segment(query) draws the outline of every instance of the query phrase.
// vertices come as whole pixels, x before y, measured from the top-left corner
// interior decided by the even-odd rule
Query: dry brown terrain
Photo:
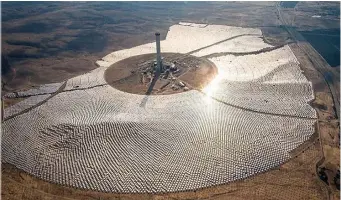
[[[339,199],[339,194],[333,181],[335,174],[334,172],[339,168],[339,149],[337,145],[338,140],[338,124],[334,113],[330,94],[322,78],[316,71],[311,63],[294,43],[291,47],[297,57],[306,76],[313,82],[316,98],[312,103],[318,112],[319,119],[316,125],[316,132],[312,138],[297,149],[292,154],[292,159],[280,166],[274,169],[247,179],[238,181],[228,184],[202,189],[196,191],[164,194],[116,194],[82,190],[58,185],[46,182],[31,176],[25,172],[17,169],[11,165],[7,164],[2,164],[2,199],[123,199],[139,199],[143,200],[152,199],[260,199],[258,200],[268,199]],[[322,165],[331,171],[327,172],[329,185],[320,180],[317,174]]]
[[[90,4],[71,3],[67,5],[45,6],[39,9],[28,7],[29,17],[24,16],[22,8],[3,8],[2,51],[9,55],[11,66],[17,70],[16,77],[7,84],[7,90],[15,90],[28,88],[35,85],[61,81],[88,71],[95,68],[94,62],[108,53],[117,50],[127,48],[154,40],[154,31],[160,31],[164,37],[168,27],[182,20],[201,23],[220,24],[239,26],[261,27],[266,41],[274,44],[293,41],[289,34],[282,29],[275,6],[274,2],[231,2],[227,7],[223,2],[204,7],[199,5],[193,8],[170,6],[174,13],[167,15],[156,5],[148,5],[152,11],[137,12],[125,7],[115,10]],[[333,179],[340,166],[339,131],[339,121],[335,116],[332,96],[322,75],[318,73],[314,67],[314,61],[309,60],[296,44],[289,45],[301,64],[302,69],[309,80],[313,82],[316,99],[311,103],[317,110],[319,119],[316,125],[316,134],[292,153],[292,159],[277,168],[250,178],[227,184],[190,192],[162,194],[117,194],[88,191],[52,184],[36,178],[9,164],[2,163],[1,198],[10,200],[15,199],[119,199],[123,200],[139,199],[143,200],[152,199],[253,199],[257,200],[270,199],[341,199]],[[332,3],[327,3],[322,10],[319,2],[310,3],[300,2],[295,9],[285,9],[284,15],[292,25],[296,26],[301,30],[310,30],[314,28],[336,28],[340,19],[327,12],[325,19],[311,18],[316,13],[329,11]],[[39,22],[43,30],[36,32],[28,30],[26,24]],[[326,184],[319,178],[318,174],[324,166],[327,178]],[[160,19],[157,25],[153,24],[156,14]],[[339,92],[339,81],[334,84]],[[55,24],[54,28],[50,28],[49,24]],[[98,42],[99,46],[94,44],[91,40]],[[6,106],[16,102],[6,102]]]
[[[171,72],[166,77],[166,73],[155,75],[158,73],[149,74],[150,69],[155,58],[155,54],[145,54],[131,57],[118,62],[109,67],[106,71],[104,76],[106,81],[115,88],[129,93],[142,94],[146,94],[150,90],[149,94],[158,94],[158,95],[179,93],[184,91],[188,91],[192,89],[201,89],[213,79],[217,73],[217,70],[214,64],[205,58],[200,58],[193,56],[175,53],[162,53],[164,63],[171,63],[175,62],[176,69],[179,70],[177,73]],[[178,83],[182,83],[186,86],[182,88]],[[155,83],[152,82],[157,75]],[[148,70],[148,75],[144,72]],[[173,85],[177,88],[172,88]]]
[[[13,91],[36,85],[47,83],[60,82],[74,76],[79,75],[95,68],[94,62],[109,53],[117,50],[124,49],[154,41],[154,32],[160,32],[161,40],[165,38],[167,31],[170,26],[182,21],[240,26],[269,26],[278,25],[278,21],[275,16],[274,2],[256,2],[247,4],[243,2],[209,2],[205,3],[193,2],[120,2],[88,2],[84,3],[68,2],[36,2],[20,3],[2,2],[2,53],[8,57],[10,67],[16,70],[16,75],[13,80],[6,75],[2,77],[8,79],[6,90]]]
[[[60,82],[75,75],[79,75],[95,68],[94,62],[112,51],[129,48],[153,41],[155,32],[160,31],[161,39],[165,38],[168,28],[172,25],[182,21],[201,23],[216,24],[245,27],[257,27],[261,28],[266,40],[276,45],[292,40],[283,29],[276,8],[276,2],[163,2],[146,2],[142,3],[134,2],[88,2],[84,3],[70,2],[29,2],[25,3],[9,2],[2,2],[2,54],[7,56],[12,69],[16,69],[16,76],[13,80],[7,75],[2,77],[10,80],[7,84],[6,90],[12,91],[46,83]],[[307,30],[339,27],[339,2],[299,2],[294,10],[282,8],[289,21],[300,30]],[[327,15],[322,18],[314,18],[310,16],[321,13]],[[169,12],[164,12],[165,6]]]
[[[297,44],[292,44],[290,47],[294,52],[300,63],[304,73],[310,81],[312,81],[315,94],[315,100],[311,103],[313,107],[317,110],[318,116],[318,125],[317,130],[319,133],[319,139],[322,147],[321,149],[323,156],[321,160],[316,166],[318,173],[324,167],[326,168],[325,172],[328,178],[327,185],[326,185],[331,196],[331,199],[339,199],[340,197],[339,190],[336,186],[334,182],[334,178],[340,168],[340,150],[339,145],[340,137],[339,133],[340,131],[339,120],[335,111],[335,107],[333,102],[333,98],[329,88],[322,75],[314,68],[314,64],[308,59],[307,60],[307,55],[302,52]],[[339,85],[339,77],[334,77],[335,83]],[[320,57],[316,55],[315,59],[320,59]]]

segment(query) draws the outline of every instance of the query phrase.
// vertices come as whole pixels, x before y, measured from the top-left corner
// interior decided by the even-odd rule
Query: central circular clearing
[[[195,89],[202,89],[214,78],[217,73],[217,69],[213,63],[207,59],[203,58],[199,58],[194,56],[176,53],[162,53],[163,72],[157,74],[156,65],[156,54],[152,54],[146,54],[130,57],[115,63],[106,70],[104,76],[105,79],[108,84],[117,89],[125,92],[137,94],[149,94],[158,95],[178,93]]]

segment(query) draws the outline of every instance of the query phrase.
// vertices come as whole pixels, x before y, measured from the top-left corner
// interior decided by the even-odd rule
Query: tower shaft
[[[155,33],[156,38],[156,42],[157,56],[157,68],[159,72],[162,72],[161,54],[160,45],[160,33]]]

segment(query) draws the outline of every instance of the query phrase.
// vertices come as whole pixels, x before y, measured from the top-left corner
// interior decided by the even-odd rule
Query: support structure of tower
[[[157,56],[157,68],[159,72],[162,72],[163,71],[162,68],[161,54],[160,45],[160,33],[156,32],[158,33],[155,33],[156,38],[156,42]]]

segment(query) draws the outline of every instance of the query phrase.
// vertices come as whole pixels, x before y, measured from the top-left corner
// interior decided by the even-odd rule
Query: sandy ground
[[[291,48],[300,62],[305,74],[310,81],[312,81],[315,94],[315,100],[311,103],[313,107],[317,110],[319,120],[318,123],[319,139],[322,147],[321,152],[322,150],[323,157],[317,165],[317,170],[323,167],[327,168],[326,173],[328,177],[328,186],[324,183],[327,187],[330,194],[330,199],[339,199],[340,195],[333,180],[337,171],[340,167],[340,157],[339,140],[340,142],[339,133],[340,129],[339,125],[339,121],[336,116],[335,109],[333,105],[333,101],[332,96],[328,87],[326,83],[323,79],[321,75],[313,67],[313,65],[310,60],[306,58],[306,56],[299,48],[296,44],[291,44]],[[333,77],[336,82],[339,77]],[[317,55],[315,59],[320,59]]]
[[[13,98],[9,99],[5,99],[3,102],[4,104],[4,108],[11,106],[25,99],[26,98]]]
[[[272,170],[250,178],[231,183],[204,189],[200,189],[194,192],[186,192],[162,194],[122,194],[102,193],[71,188],[49,183],[38,179],[8,164],[2,164],[2,198],[5,199],[142,199],[140,200],[149,199],[330,199],[339,199],[339,195],[332,180],[332,173],[329,173],[329,186],[320,180],[316,174],[317,173],[316,166],[321,163],[333,172],[339,167],[339,150],[336,145],[338,140],[336,119],[335,121],[330,95],[325,85],[308,59],[299,51],[295,45],[290,46],[300,63],[308,79],[313,82],[316,98],[312,103],[318,112],[319,118],[317,126],[320,134],[316,133],[311,139],[302,145],[292,153],[293,158],[284,164]],[[321,143],[323,147],[325,159],[323,160]]]
[[[171,94],[183,92],[185,90],[180,87],[176,90],[171,88],[172,85],[176,85],[180,82],[184,83],[189,90],[197,88],[201,89],[213,79],[217,73],[217,69],[213,63],[206,59],[188,55],[171,53],[163,53],[164,61],[167,62],[176,62],[176,65],[180,72],[173,74],[175,80],[166,79],[159,77],[152,89],[151,94]],[[125,59],[114,64],[106,70],[104,77],[105,77],[106,82],[117,89],[130,93],[141,94],[146,94],[153,79],[144,80],[148,78],[142,75],[140,66],[142,63],[151,62],[155,59],[155,54],[145,54],[143,55],[135,56]]]
[[[200,190],[193,192],[152,195],[153,194],[120,194],[100,193],[91,191],[87,191],[61,186],[43,181],[31,176],[24,172],[8,164],[2,164],[2,198],[5,199],[143,199],[251,199],[330,199],[340,199],[339,192],[336,188],[332,180],[335,170],[339,168],[340,159],[339,140],[339,127],[338,120],[334,119],[331,97],[327,89],[320,76],[316,75],[316,71],[313,67],[312,63],[299,51],[293,45],[291,47],[305,72],[307,78],[313,82],[316,93],[316,100],[312,103],[317,109],[319,116],[319,135],[316,135],[317,140],[308,141],[300,148],[295,151],[297,155],[292,159],[278,168],[272,170],[254,177],[228,184]],[[327,172],[329,185],[327,185],[318,179],[316,175],[316,162],[328,168],[332,173]],[[58,76],[63,78],[55,81],[65,80],[65,73],[64,68]],[[49,59],[49,65],[53,65],[56,60]],[[91,62],[85,71],[94,67]],[[321,160],[322,156],[322,150],[321,146],[323,146],[323,153],[326,158]],[[78,58],[75,58],[75,64],[84,66],[78,63]],[[251,17],[244,17],[243,19],[255,20]],[[42,74],[46,73],[45,70],[37,70]],[[49,72],[50,76],[48,78],[55,77],[53,73]],[[66,73],[70,78],[75,75]],[[69,66],[65,66],[65,70],[70,69]]]

